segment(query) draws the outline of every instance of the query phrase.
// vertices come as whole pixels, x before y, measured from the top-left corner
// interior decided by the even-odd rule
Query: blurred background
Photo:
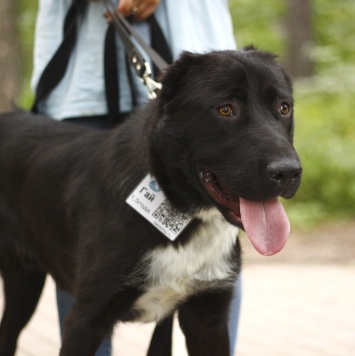
[[[271,258],[259,257],[246,238],[242,239],[244,252],[243,303],[237,351],[237,355],[355,355],[355,349],[355,2],[351,0],[271,0],[267,1],[247,0],[230,0],[230,8],[233,19],[235,35],[238,47],[253,44],[260,49],[276,53],[294,81],[296,127],[295,132],[295,146],[301,158],[304,170],[302,185],[294,199],[284,202],[291,221],[292,230],[289,242],[281,253]],[[13,102],[22,107],[29,108],[33,99],[29,84],[32,67],[33,34],[38,1],[30,0],[0,0],[0,111],[10,109]],[[127,332],[127,351],[121,354],[135,355],[134,348],[140,356],[144,347],[136,342],[136,329]],[[43,318],[39,312],[38,326],[29,325],[33,332],[28,345],[36,340],[43,346],[43,336],[36,336],[43,327]],[[25,339],[21,355],[32,355]],[[36,350],[36,356],[53,354],[48,350],[41,353]],[[58,347],[58,334],[56,341],[50,340],[53,349]],[[121,329],[121,340],[125,340],[125,329]],[[185,355],[180,348],[176,355]],[[148,331],[146,342],[150,339]],[[124,349],[121,342],[119,349]]]
[[[295,199],[286,203],[293,227],[311,228],[325,222],[353,219],[355,215],[355,120],[353,116],[355,112],[355,2],[351,0],[270,0],[264,3],[256,0],[231,0],[230,5],[238,48],[252,43],[258,48],[276,53],[282,63],[293,78],[296,103],[296,120],[295,145],[302,159],[304,170],[302,186]],[[29,83],[32,67],[33,34],[38,1],[28,0],[0,1],[0,110],[6,110],[13,101],[23,108],[29,108],[32,101],[32,94]]]

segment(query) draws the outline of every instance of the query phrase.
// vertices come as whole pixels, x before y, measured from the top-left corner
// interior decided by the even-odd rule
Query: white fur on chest
[[[229,277],[233,274],[229,259],[236,242],[238,229],[227,223],[216,209],[207,213],[201,214],[204,223],[188,243],[177,248],[170,245],[153,250],[144,258],[148,269],[145,287],[146,292],[135,302],[134,309],[141,311],[140,321],[146,322],[161,319],[174,309],[177,304],[196,291],[213,286],[213,283],[223,282],[230,283]]]

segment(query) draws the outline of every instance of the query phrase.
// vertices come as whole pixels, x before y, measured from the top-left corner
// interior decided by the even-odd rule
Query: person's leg
[[[230,348],[230,355],[233,356],[235,351],[236,341],[237,343],[238,328],[240,312],[242,292],[242,279],[240,274],[238,279],[237,279],[234,291],[234,296],[232,300],[231,307],[229,315],[229,326]]]
[[[74,302],[74,298],[68,293],[62,290],[57,286],[56,288],[57,304],[59,320],[61,338],[63,335],[63,327],[65,318],[67,314],[72,306]],[[112,352],[112,346],[110,338],[106,337],[102,342],[96,352],[94,356],[110,356]]]

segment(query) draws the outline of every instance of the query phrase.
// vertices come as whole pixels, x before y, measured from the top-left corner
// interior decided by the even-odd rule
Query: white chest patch
[[[135,302],[134,309],[139,310],[141,314],[139,321],[147,322],[161,319],[174,309],[176,304],[200,289],[211,287],[214,282],[220,284],[222,280],[227,284],[231,283],[232,270],[229,262],[229,258],[235,245],[238,229],[227,222],[216,209],[198,215],[204,222],[188,243],[177,248],[171,245],[155,249],[145,256],[145,260],[148,270],[145,288],[146,292]]]

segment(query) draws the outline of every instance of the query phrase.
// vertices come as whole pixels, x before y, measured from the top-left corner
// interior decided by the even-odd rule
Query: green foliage
[[[305,204],[305,210],[309,208],[314,222],[326,218],[353,217],[355,202],[355,121],[352,116],[355,109],[354,90],[341,90],[344,81],[340,79],[337,85],[338,91],[328,91],[325,85],[325,89],[317,87],[317,81],[296,83],[295,89],[296,103],[296,116],[297,124],[295,138],[295,145],[300,154],[304,168],[303,183],[294,201]],[[295,205],[297,210],[299,216],[299,206]]]
[[[30,108],[33,100],[33,94],[30,87],[30,80],[32,71],[33,63],[32,57],[33,49],[33,43],[35,23],[36,16],[37,10],[37,1],[29,0],[18,0],[19,12],[18,21],[19,33],[21,44],[22,69],[23,77],[23,81],[20,96],[17,101],[18,105],[24,108]]]
[[[229,2],[234,28],[234,33],[238,47],[238,49],[251,44],[255,45],[258,49],[270,51],[282,55],[285,50],[285,35],[282,27],[284,15],[286,10],[285,1],[281,0],[271,0],[264,3],[254,0],[232,0]]]
[[[314,46],[312,54],[316,64],[316,68],[320,71],[328,70],[330,68],[348,63],[354,64],[355,44],[355,5],[353,0],[341,0],[337,1],[317,0],[313,0],[313,20]]]

